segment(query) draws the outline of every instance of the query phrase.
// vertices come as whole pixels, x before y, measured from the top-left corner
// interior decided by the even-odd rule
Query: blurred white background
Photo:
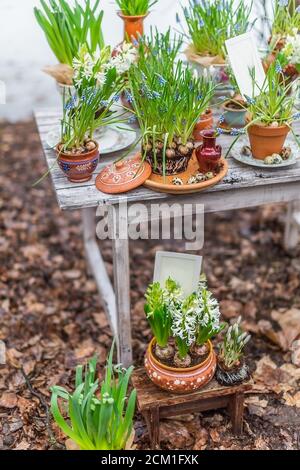
[[[4,81],[6,88],[6,105],[0,104],[0,118],[5,118],[14,121],[29,117],[34,107],[51,106],[59,105],[59,100],[54,81],[41,71],[43,66],[57,63],[45,39],[42,31],[37,24],[33,12],[33,7],[39,4],[39,0],[0,0],[0,81]],[[181,11],[181,5],[187,5],[189,0],[160,0],[146,21],[146,33],[151,24],[157,26],[161,32],[170,27],[176,28],[176,13]],[[116,6],[114,0],[102,0],[101,5],[105,13],[103,25],[105,39],[108,44],[115,45],[121,41],[123,36],[123,28],[122,21],[116,16]],[[266,0],[271,4],[273,0]]]

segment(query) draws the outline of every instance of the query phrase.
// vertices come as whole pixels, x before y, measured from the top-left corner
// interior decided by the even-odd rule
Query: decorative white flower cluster
[[[206,283],[201,281],[199,284],[197,292],[186,298],[179,286],[172,290],[164,289],[164,296],[167,308],[170,313],[172,320],[172,332],[175,337],[178,337],[185,341],[187,345],[192,346],[196,341],[199,330],[204,329],[217,333],[220,327],[220,313],[218,301],[214,298],[212,294],[207,288]]]
[[[294,29],[293,34],[294,35],[291,35],[287,36],[285,46],[282,52],[286,57],[291,64],[295,65],[300,64],[300,33],[299,35],[297,29]]]
[[[125,74],[136,60],[137,58],[137,51],[132,44],[124,43],[116,48],[116,53],[112,58],[111,54],[110,47],[106,47],[97,54],[90,54],[85,47],[81,48],[78,58],[74,58],[73,63],[74,77],[74,81],[77,86],[81,86],[84,81],[88,81],[94,79],[96,80],[98,86],[103,86],[105,84],[107,72],[112,68],[116,68],[117,75],[121,76]]]

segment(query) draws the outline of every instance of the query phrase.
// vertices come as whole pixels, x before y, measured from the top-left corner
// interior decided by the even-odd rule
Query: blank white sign
[[[265,73],[256,43],[253,34],[251,33],[246,33],[230,39],[225,42],[226,44],[229,60],[231,66],[241,93],[245,97],[246,95],[252,98],[259,94],[259,87],[263,86],[265,79]],[[255,79],[258,85],[253,88],[250,72],[254,67],[255,71]]]

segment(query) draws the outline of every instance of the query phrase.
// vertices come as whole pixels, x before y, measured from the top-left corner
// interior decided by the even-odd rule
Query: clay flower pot
[[[231,128],[240,128],[245,126],[246,122],[246,118],[247,110],[242,108],[239,109],[237,108],[228,107],[229,103],[230,105],[230,100],[223,104],[224,116],[225,123]]]
[[[93,173],[98,165],[99,159],[99,148],[96,142],[96,148],[88,152],[82,153],[77,155],[75,154],[68,154],[61,151],[59,144],[56,148],[58,163],[61,169],[68,178],[70,182],[79,183],[89,181],[92,177]]]
[[[199,120],[195,126],[193,133],[193,138],[194,136],[195,141],[199,141],[202,142],[202,137],[201,132],[206,129],[209,129],[213,127],[213,113],[211,109],[207,109],[205,113],[202,114]]]
[[[216,373],[216,379],[221,385],[226,386],[232,386],[237,385],[249,380],[250,376],[249,368],[246,363],[242,362],[236,366],[231,369],[227,369],[219,360],[218,362]]]
[[[139,38],[139,36],[143,36],[144,32],[144,21],[148,14],[137,16],[128,16],[124,15],[120,10],[117,15],[124,21],[124,40],[126,41],[130,40],[134,44]]]
[[[215,171],[218,165],[222,155],[222,147],[216,144],[216,131],[213,129],[209,129],[201,132],[201,135],[203,140],[203,144],[199,146],[196,150],[196,156],[198,160],[200,171],[204,173]]]
[[[193,367],[182,369],[184,368],[177,368],[169,367],[159,362],[154,356],[152,351],[156,341],[154,337],[148,346],[145,358],[145,367],[147,374],[152,382],[159,387],[170,392],[177,393],[189,393],[198,390],[208,383],[213,379],[216,368],[216,356],[210,341],[208,342],[209,354],[207,358],[201,363]]]
[[[266,157],[271,155],[275,153],[280,154],[284,145],[287,136],[290,130],[288,126],[286,125],[275,127],[268,126],[264,126],[260,124],[252,124],[248,129],[248,134],[252,153],[253,157],[260,160],[264,160]]]

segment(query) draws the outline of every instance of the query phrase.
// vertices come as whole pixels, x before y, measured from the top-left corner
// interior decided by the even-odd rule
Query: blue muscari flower
[[[298,15],[300,12],[300,4],[295,10],[295,11]]]
[[[181,21],[178,13],[176,13],[176,21],[179,25],[181,22]]]
[[[224,123],[225,122],[225,118],[224,114],[222,114],[219,119],[219,123]]]
[[[202,18],[199,20],[199,26],[201,29],[204,25],[205,24]]]
[[[132,42],[135,47],[139,46],[139,42],[135,39],[134,38]]]
[[[159,84],[163,86],[167,83],[167,80],[161,75],[157,73],[156,74],[156,75],[158,79]]]
[[[252,98],[246,95],[245,94],[246,101],[251,105],[255,104],[255,99]]]
[[[76,96],[74,96],[76,95],[72,96],[68,102],[66,103],[65,108],[66,111],[69,111],[75,108],[76,106]]]
[[[217,126],[216,130],[218,134],[223,134],[223,129],[218,127]]]
[[[120,98],[120,95],[118,94],[113,97],[113,102],[118,102]]]
[[[293,119],[294,120],[299,120],[300,118],[300,112],[295,113],[292,117]]]
[[[125,98],[129,103],[133,103],[133,98],[131,94],[128,90],[125,90]]]
[[[239,32],[241,28],[240,24],[238,23],[234,26],[234,30],[237,32]]]
[[[152,99],[157,99],[161,98],[161,94],[159,92],[153,91],[152,94]]]
[[[199,101],[203,98],[203,95],[201,94],[199,94],[196,99]]]
[[[147,78],[144,72],[143,71],[141,72],[142,78],[144,81],[148,79]]]
[[[103,106],[105,108],[109,106],[109,102],[107,100],[104,100],[100,101],[101,106]]]
[[[136,122],[137,120],[137,119],[135,115],[133,115],[129,117],[127,122],[129,123],[127,124],[131,124]]]
[[[181,97],[178,91],[176,91],[174,97],[175,102],[179,102],[181,99]]]
[[[189,85],[189,90],[192,91],[194,90],[194,83],[191,81]]]
[[[284,7],[288,6],[289,0],[278,0],[278,3],[280,7]]]
[[[276,61],[275,70],[277,73],[282,73],[282,69],[281,65],[279,61]]]
[[[232,127],[230,134],[233,136],[238,136],[239,134],[239,129],[233,128]]]

